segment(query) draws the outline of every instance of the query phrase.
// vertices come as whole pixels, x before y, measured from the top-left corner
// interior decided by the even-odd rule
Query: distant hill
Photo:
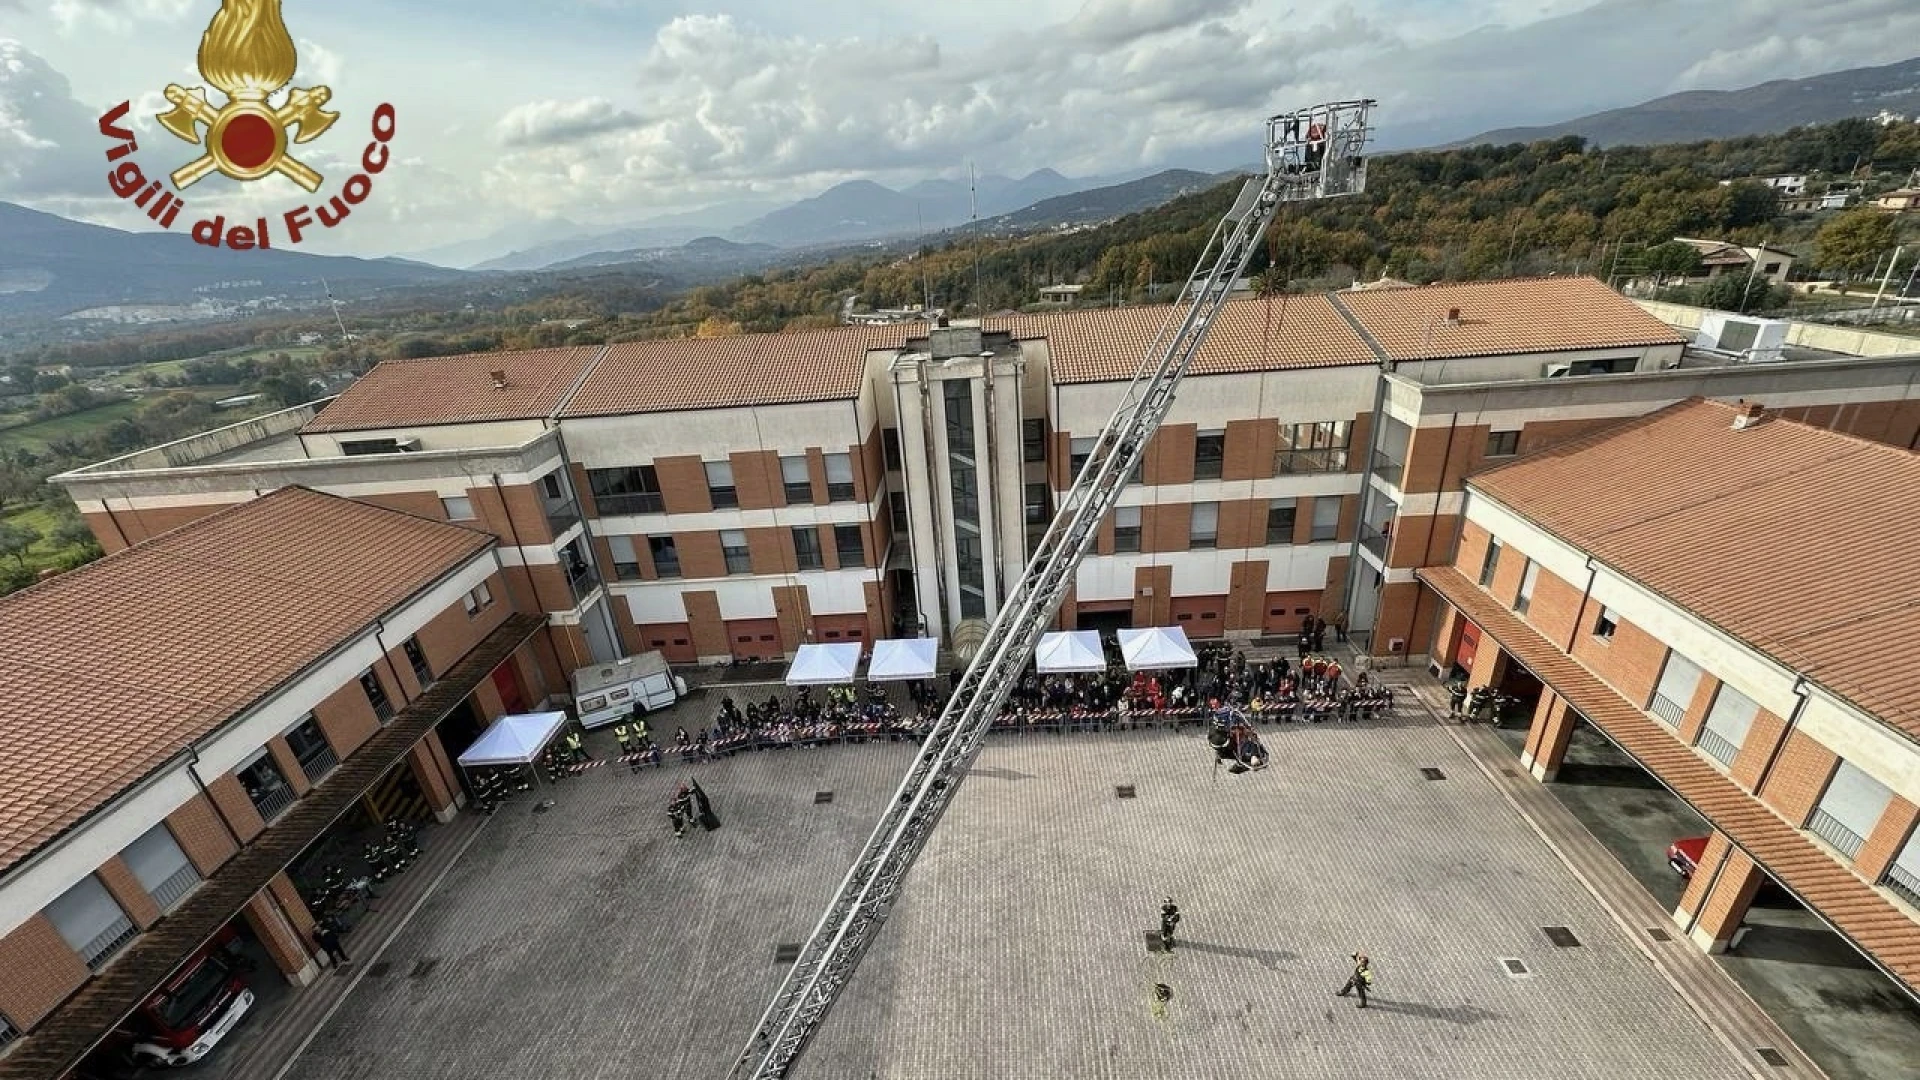
[[[963,224],[976,212],[983,218],[1008,213],[1049,198],[1099,184],[1097,180],[1071,180],[1047,168],[1017,179],[989,175],[976,178],[971,195],[965,180],[929,180],[900,192],[869,180],[846,181],[816,196],[775,210],[728,233],[730,239],[789,247],[802,247],[928,233]]]
[[[1030,232],[1065,225],[1096,223],[1154,208],[1176,198],[1212,187],[1221,182],[1222,176],[1182,169],[1170,169],[1128,182],[1071,193],[1040,201],[1015,212],[981,220],[979,230],[988,233]]]
[[[676,270],[706,272],[717,270],[731,270],[742,272],[765,265],[781,254],[782,249],[763,244],[741,244],[718,237],[699,237],[681,246],[595,252],[551,265],[545,269],[558,271],[649,262],[665,264]]]
[[[1884,109],[1911,117],[1920,110],[1920,57],[1891,65],[1844,70],[1803,79],[1773,81],[1733,91],[1688,91],[1547,126],[1498,129],[1449,145],[1443,149],[1484,144],[1505,145],[1580,135],[1597,145],[1657,145],[1782,132],[1796,126],[1824,123],[1855,116],[1872,116]]]
[[[484,271],[524,271],[540,269],[599,252],[622,251],[678,245],[712,233],[737,226],[771,209],[776,203],[740,202],[715,205],[696,210],[653,216],[621,227],[594,232],[561,219],[515,232],[505,230],[472,246],[498,252],[503,245],[498,240],[514,236],[507,254],[484,258],[471,263],[452,263]]]
[[[0,203],[0,317],[53,317],[105,305],[175,305],[210,299],[241,302],[272,296],[297,296],[302,303],[320,296],[322,276],[336,295],[364,294],[386,288],[441,282],[461,277],[460,272],[393,258],[370,260],[277,250],[240,252],[198,245],[182,232],[134,233],[78,222],[8,203]]]

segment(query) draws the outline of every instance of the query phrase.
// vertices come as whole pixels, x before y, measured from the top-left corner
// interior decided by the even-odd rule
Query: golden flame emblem
[[[332,98],[329,87],[294,88],[276,108],[268,99],[293,79],[297,64],[296,47],[281,15],[281,0],[224,0],[203,36],[198,53],[198,67],[204,79],[228,99],[218,110],[209,103],[204,88],[167,85],[164,95],[174,108],[157,116],[159,123],[182,140],[206,147],[203,155],[170,174],[173,185],[182,190],[215,171],[238,181],[251,181],[277,172],[311,192],[318,191],[323,176],[287,153],[290,143],[307,143],[323,134],[339,117],[321,108]]]

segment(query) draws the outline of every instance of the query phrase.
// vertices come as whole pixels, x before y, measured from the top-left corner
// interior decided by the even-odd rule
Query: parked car
[[[1670,866],[1683,878],[1691,878],[1703,856],[1708,840],[1706,836],[1676,839],[1668,848],[1667,859]]]

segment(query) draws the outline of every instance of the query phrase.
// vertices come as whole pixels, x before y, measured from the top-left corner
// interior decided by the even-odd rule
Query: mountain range
[[[1597,145],[1648,145],[1686,142],[1782,132],[1794,126],[1832,122],[1849,117],[1872,116],[1883,110],[1911,118],[1920,111],[1920,57],[1889,65],[1850,69],[1801,79],[1777,80],[1732,91],[1690,91],[1664,96],[1633,106],[1599,112],[1554,125],[1498,129],[1441,148],[1488,144],[1503,145],[1580,135]]]

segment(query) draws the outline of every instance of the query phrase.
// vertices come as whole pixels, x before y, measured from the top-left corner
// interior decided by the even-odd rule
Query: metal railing
[[[170,911],[203,880],[200,875],[191,863],[185,863],[172,875],[153,889],[150,893],[162,913]]]
[[[1380,530],[1368,525],[1363,524],[1360,529],[1360,542],[1363,548],[1372,553],[1380,560],[1383,566],[1386,562],[1390,539],[1388,535]]]
[[[622,494],[596,495],[594,500],[597,513],[602,517],[619,515],[659,513],[665,509],[661,493],[632,493]]]
[[[1710,728],[1703,728],[1695,745],[1723,765],[1730,766],[1739,752],[1739,746]]]
[[[568,500],[547,500],[545,507],[545,516],[554,537],[558,538],[581,519],[572,502]]]
[[[283,783],[276,787],[255,796],[251,800],[264,821],[270,823],[282,814],[292,805],[296,798],[295,792],[290,785]]]
[[[1864,844],[1865,840],[1835,817],[1816,807],[1807,824],[1806,830],[1823,840],[1850,860]]]
[[[1686,706],[1656,693],[1649,707],[1648,711],[1671,727],[1678,728],[1685,717]]]
[[[599,584],[599,577],[591,566],[582,565],[569,569],[568,578],[573,597],[576,602],[583,602]]]
[[[138,935],[138,928],[123,913],[115,922],[86,944],[80,953],[91,970],[98,971],[123,947]]]
[[[317,783],[339,766],[339,759],[330,746],[323,743],[298,759],[303,771],[311,783]],[[423,688],[431,683],[422,682]]]
[[[1371,471],[1391,485],[1397,488],[1401,486],[1405,468],[1404,461],[1379,450],[1375,450],[1371,457]]]
[[[724,554],[725,568],[729,575],[751,573],[751,561],[750,552],[743,550],[727,550]]]
[[[1884,886],[1898,895],[1911,905],[1920,908],[1920,876],[1908,871],[1904,868],[1897,865],[1890,865],[1886,871],[1881,882]]]
[[[1346,472],[1349,453],[1347,447],[1337,448],[1297,449],[1280,449],[1275,456],[1275,473],[1281,475]]]
[[[663,558],[655,554],[653,560],[656,576],[663,579],[680,578],[682,574],[681,562],[677,557],[669,559]]]

